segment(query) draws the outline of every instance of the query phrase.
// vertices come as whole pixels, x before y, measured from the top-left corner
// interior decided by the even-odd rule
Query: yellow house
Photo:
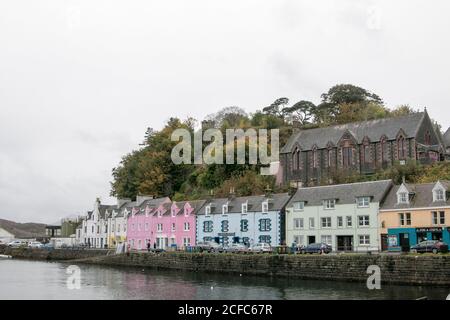
[[[439,181],[435,183],[421,184],[404,184],[393,187],[381,207],[379,215],[380,238],[382,243],[382,250],[397,251],[409,251],[410,247],[424,240],[439,240],[450,244],[450,204],[449,200],[450,182],[446,181]]]

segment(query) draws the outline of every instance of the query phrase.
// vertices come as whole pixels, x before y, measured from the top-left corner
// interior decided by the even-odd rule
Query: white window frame
[[[310,217],[308,220],[309,229],[315,229],[315,219],[314,217]]]
[[[269,211],[269,205],[268,201],[264,201],[263,203],[262,201],[262,213],[268,213]]]
[[[222,207],[222,215],[226,216],[228,213],[228,204],[224,204]]]
[[[184,222],[184,231],[190,231],[190,223],[188,222]]]
[[[172,223],[171,227],[171,231],[174,232],[176,231],[176,223]]]
[[[163,230],[163,224],[162,223],[158,223],[157,226],[157,232],[162,232]]]
[[[326,199],[328,200],[324,200],[323,204],[324,208],[324,210],[335,210],[336,204],[336,199]]]
[[[321,228],[324,229],[328,229],[332,228],[332,221],[331,217],[321,217],[320,224]],[[326,222],[326,226],[324,226],[324,222]]]
[[[371,198],[366,196],[364,197],[358,197],[357,200],[357,204],[358,208],[370,208]]]
[[[407,192],[400,192],[398,195],[398,203],[401,204],[409,204],[409,196]]]
[[[304,229],[304,219],[302,218],[294,218],[294,229],[296,230],[300,230]]]
[[[293,202],[293,211],[297,212],[304,211],[305,203],[304,201],[295,201],[297,202]]]
[[[328,245],[332,245],[332,236],[330,235],[321,235],[320,242],[323,243],[327,244]]]
[[[370,235],[366,235],[368,234],[364,235],[358,235],[358,240],[359,246],[370,246]]]
[[[345,224],[347,228],[352,228],[353,226],[353,217],[351,216],[346,216],[345,220]],[[350,220],[350,225],[349,223]]]
[[[337,228],[343,228],[344,226],[344,220],[343,216],[338,216],[337,219],[336,224]]]
[[[362,215],[358,216],[358,227],[361,228],[366,228],[370,227],[370,216],[368,215]],[[363,224],[361,224],[361,218],[363,218],[362,220]],[[367,225],[366,223],[367,221]]]
[[[436,202],[441,201],[445,201],[445,190],[441,188],[437,188],[433,193],[433,201]]]

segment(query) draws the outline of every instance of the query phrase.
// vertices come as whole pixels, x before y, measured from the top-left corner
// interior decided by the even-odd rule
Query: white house
[[[285,225],[284,224],[284,209],[290,198],[289,194],[274,194],[258,196],[219,198],[206,201],[205,205],[197,214],[197,242],[208,241],[214,241],[225,245],[233,243],[243,243],[247,244],[266,243],[276,246],[281,245],[284,238]]]
[[[286,236],[287,244],[306,245],[314,243],[326,243],[332,246],[333,251],[353,251],[362,252],[379,250],[380,242],[378,228],[378,216],[380,205],[387,195],[393,185],[391,180],[380,181],[337,185],[306,188],[299,188],[288,204],[286,210]]]

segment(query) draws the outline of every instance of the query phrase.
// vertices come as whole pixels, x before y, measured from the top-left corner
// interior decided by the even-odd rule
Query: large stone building
[[[373,174],[376,170],[389,167],[397,163],[405,163],[409,160],[419,161],[420,163],[427,164],[444,160],[446,151],[440,136],[435,130],[432,122],[426,111],[400,117],[389,118],[299,131],[292,135],[280,153],[281,182],[284,184],[293,183],[298,186],[307,185],[316,185],[323,181],[328,181],[338,174]]]

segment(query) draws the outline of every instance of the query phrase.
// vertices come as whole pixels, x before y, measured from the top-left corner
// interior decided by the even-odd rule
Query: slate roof
[[[292,135],[280,153],[290,153],[296,143],[305,151],[310,150],[315,146],[320,149],[326,148],[329,142],[336,146],[346,131],[349,131],[357,141],[358,143],[362,143],[363,139],[367,136],[371,142],[378,142],[385,135],[388,140],[395,140],[401,128],[408,138],[416,137],[418,129],[427,113],[421,112],[405,116],[373,120],[313,129],[303,130],[297,132]]]
[[[381,181],[365,182],[359,183],[324,186],[317,187],[299,188],[289,202],[288,207],[292,207],[294,202],[305,202],[307,206],[322,206],[324,200],[331,200],[335,199],[337,205],[342,204],[353,204],[356,202],[356,198],[361,197],[371,197],[373,202],[382,202],[393,184],[391,180],[383,180]]]
[[[283,209],[289,201],[290,197],[286,192],[281,194],[272,194],[268,197],[264,195],[242,197],[222,198],[218,198],[207,200],[199,212],[198,215],[205,214],[206,206],[211,205],[211,214],[222,214],[222,209],[223,205],[228,204],[228,213],[242,213],[242,204],[246,203],[248,204],[247,211],[250,212],[262,212],[262,203],[268,199],[269,199],[269,211],[279,211]]]
[[[447,201],[433,202],[433,193],[432,191],[436,184],[437,183],[429,183],[425,184],[405,184],[405,185],[410,193],[410,200],[409,204],[398,204],[397,193],[401,186],[399,185],[394,186],[389,193],[384,203],[381,208],[381,210],[411,209],[416,208],[429,208],[446,206],[450,206],[450,200],[447,195]],[[440,181],[448,193],[450,190],[450,181]]]

